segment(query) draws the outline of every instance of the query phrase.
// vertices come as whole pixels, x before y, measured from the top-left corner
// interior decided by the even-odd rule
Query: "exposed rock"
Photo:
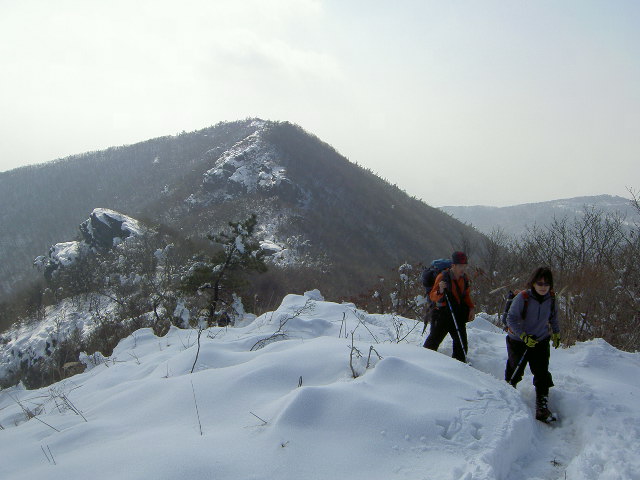
[[[82,223],[79,227],[85,243],[94,248],[101,250],[107,250],[117,245],[127,238],[132,235],[140,235],[142,232],[142,228],[137,220],[109,209],[97,208],[92,212],[89,219]]]
[[[189,196],[186,201],[189,205],[204,205],[229,200],[249,194],[273,194],[277,193],[280,197],[285,198],[294,203],[301,203],[305,197],[297,186],[289,179],[287,170],[282,164],[277,151],[274,146],[263,140],[262,135],[266,127],[262,124],[256,124],[257,130],[235,144],[214,161],[214,166],[205,172],[200,190]]]
[[[43,271],[45,278],[50,279],[59,268],[71,265],[84,255],[101,250],[108,250],[121,243],[127,238],[141,235],[144,230],[137,220],[109,209],[98,208],[93,210],[89,219],[82,223],[79,227],[83,240],[59,243],[52,246],[47,255],[39,256],[34,260],[34,265]]]
[[[47,256],[38,256],[34,261],[34,266],[43,270],[45,278],[50,279],[54,272],[60,268],[71,265],[79,258],[90,251],[90,247],[84,242],[73,241],[56,244],[51,246]]]

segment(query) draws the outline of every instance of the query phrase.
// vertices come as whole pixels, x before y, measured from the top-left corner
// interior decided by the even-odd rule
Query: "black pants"
[[[548,395],[550,387],[554,386],[551,373],[549,371],[550,347],[550,339],[548,338],[537,343],[535,347],[531,348],[527,347],[524,342],[513,339],[507,335],[506,339],[508,358],[505,373],[505,380],[515,387],[522,378],[527,364],[528,364],[533,375],[533,384],[535,387],[537,395]],[[520,363],[520,361],[526,353],[525,359]],[[516,373],[516,367],[520,365]]]
[[[457,329],[450,311],[441,308],[436,309],[432,318],[430,331],[424,343],[425,348],[436,351],[448,333],[451,337],[453,342],[453,352],[452,357],[462,362],[466,362],[466,353],[468,349],[466,326],[467,315],[463,317],[464,312],[462,310],[456,314],[460,336]],[[460,342],[460,337],[462,340],[462,345]]]

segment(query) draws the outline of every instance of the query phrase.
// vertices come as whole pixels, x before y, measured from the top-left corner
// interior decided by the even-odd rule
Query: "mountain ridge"
[[[148,140],[131,145],[90,152],[47,163],[0,173],[0,202],[8,206],[2,213],[2,224],[6,226],[0,234],[1,292],[10,292],[20,281],[35,278],[27,272],[34,258],[46,252],[51,245],[75,238],[78,226],[96,208],[110,209],[151,224],[166,225],[188,238],[201,238],[232,221],[237,221],[257,212],[262,239],[283,246],[289,242],[309,259],[308,269],[318,271],[299,288],[311,289],[311,282],[337,282],[336,289],[323,285],[329,296],[339,291],[349,295],[360,291],[388,269],[400,263],[447,255],[467,239],[481,239],[477,232],[390,184],[373,173],[347,160],[332,147],[298,126],[285,122],[246,119],[241,121],[225,122],[193,132]]]
[[[554,218],[562,218],[567,217],[571,219],[583,214],[584,208],[596,208],[606,214],[620,214],[631,220],[635,213],[630,199],[606,194],[599,195],[573,197],[532,203],[526,203],[500,207],[479,205],[467,206],[442,206],[438,208],[463,222],[474,227],[484,234],[491,234],[493,230],[499,227],[507,234],[518,236],[524,234],[528,227],[548,225]]]

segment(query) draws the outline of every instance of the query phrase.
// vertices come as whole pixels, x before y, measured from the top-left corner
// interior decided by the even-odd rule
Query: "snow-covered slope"
[[[437,353],[421,348],[420,327],[399,343],[414,321],[357,311],[353,305],[324,302],[317,292],[286,296],[278,310],[248,320],[238,328],[213,328],[204,333],[194,373],[190,374],[197,352],[196,331],[173,329],[161,339],[145,328],[122,341],[109,359],[64,382],[33,392],[17,387],[0,392],[0,479],[135,479],[407,479],[637,479],[640,471],[640,386],[638,354],[623,353],[599,340],[552,351],[551,368],[557,386],[552,389],[551,406],[563,419],[555,429],[535,421],[532,415],[533,389],[529,373],[516,391],[502,380],[505,358],[504,335],[480,314],[469,326],[471,367],[450,359],[451,343],[447,341]]]

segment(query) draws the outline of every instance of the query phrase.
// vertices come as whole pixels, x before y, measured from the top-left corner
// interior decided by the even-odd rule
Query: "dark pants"
[[[436,309],[432,318],[430,331],[424,343],[425,348],[436,351],[448,333],[453,341],[453,352],[452,357],[462,362],[466,362],[466,353],[468,350],[466,326],[466,322],[468,315],[468,309],[465,317],[463,309],[456,313],[456,318],[458,321],[459,334],[450,311],[447,306],[447,311],[442,308]],[[462,345],[460,342],[460,337],[462,340]]]
[[[527,347],[524,342],[513,339],[507,335],[506,339],[508,358],[505,373],[505,380],[515,387],[522,378],[527,364],[528,364],[533,375],[533,384],[535,387],[537,395],[548,395],[550,387],[554,386],[551,373],[549,371],[550,345],[550,339],[548,338],[537,343],[535,347],[531,348]],[[525,354],[527,355],[521,363],[519,363]],[[516,367],[520,364],[516,373]]]

